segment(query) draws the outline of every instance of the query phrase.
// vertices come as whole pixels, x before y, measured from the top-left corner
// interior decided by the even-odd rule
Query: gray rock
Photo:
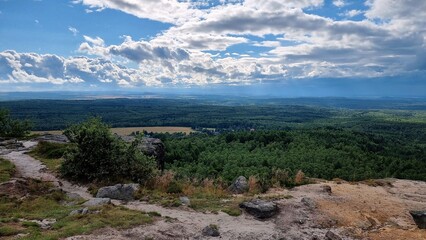
[[[211,224],[211,225],[205,227],[202,231],[203,236],[218,237],[220,236],[220,234],[218,230],[218,227],[215,225]]]
[[[80,215],[85,215],[90,213],[90,211],[86,206],[85,208],[74,210],[69,214],[70,216],[75,215],[82,214]]]
[[[410,211],[410,213],[413,218],[419,229],[426,229],[426,211]]]
[[[113,186],[111,186],[103,187],[98,190],[96,197],[99,198],[108,198],[112,199],[129,201],[134,200],[134,194],[139,188],[139,184],[117,184]]]
[[[83,206],[89,207],[98,206],[106,205],[111,203],[111,199],[109,198],[93,198],[95,199],[91,199],[84,203],[83,202]]]
[[[331,231],[328,231],[325,236],[325,239],[328,240],[342,240],[342,238],[336,234]]]
[[[263,200],[257,199],[255,199],[250,201],[241,203],[239,207],[244,209],[250,214],[257,218],[262,219],[270,218],[279,212],[279,208],[278,207],[275,203]]]
[[[184,196],[179,198],[181,202],[182,205],[190,206],[191,204],[190,199],[188,197]]]
[[[248,185],[247,179],[243,176],[239,176],[231,185],[228,189],[231,192],[235,194],[241,194],[247,192],[249,188]]]

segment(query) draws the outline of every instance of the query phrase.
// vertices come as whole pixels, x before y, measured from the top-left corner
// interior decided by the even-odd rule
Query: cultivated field
[[[189,127],[185,127],[165,126],[159,126],[157,127],[136,127],[116,128],[111,128],[111,131],[119,135],[129,135],[133,132],[138,132],[136,131],[142,132],[144,131],[158,133],[177,133],[181,132],[186,134],[190,134],[192,132],[196,132]],[[56,131],[33,131],[34,134],[41,134],[45,133],[54,134],[62,134],[62,131],[58,130],[54,130]]]

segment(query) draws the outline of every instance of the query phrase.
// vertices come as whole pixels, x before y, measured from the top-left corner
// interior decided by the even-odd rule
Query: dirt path
[[[62,189],[66,192],[79,194],[82,197],[86,199],[94,198],[88,193],[87,188],[71,184],[71,183],[65,180],[59,179],[54,175],[46,170],[46,166],[41,163],[41,162],[26,154],[25,153],[33,147],[37,145],[38,142],[28,141],[23,142],[25,149],[18,151],[12,151],[8,154],[2,155],[2,157],[12,162],[16,167],[17,172],[18,176],[37,179],[48,182],[52,182],[56,187],[60,187]]]

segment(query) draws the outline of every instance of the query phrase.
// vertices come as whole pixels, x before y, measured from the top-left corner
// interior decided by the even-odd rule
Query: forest
[[[220,179],[228,183],[239,176],[254,176],[266,187],[277,182],[281,185],[292,185],[291,181],[300,169],[308,177],[329,179],[338,178],[353,181],[375,178],[391,177],[422,180],[426,180],[426,114],[424,101],[369,100],[345,99],[340,102],[336,99],[293,99],[243,100],[239,102],[233,99],[229,100],[206,99],[194,101],[189,99],[110,99],[108,100],[41,100],[0,102],[0,108],[9,108],[12,116],[22,120],[27,119],[34,123],[34,130],[49,130],[64,129],[72,124],[81,122],[90,117],[99,117],[112,127],[150,126],[176,126],[191,127],[200,131],[189,135],[149,133],[144,134],[162,139],[166,146],[166,169],[174,171],[177,178]]]

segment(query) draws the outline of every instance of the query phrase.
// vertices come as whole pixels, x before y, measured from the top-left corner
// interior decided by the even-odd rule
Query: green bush
[[[107,183],[111,183],[121,181],[133,181],[143,184],[154,177],[156,173],[156,164],[154,159],[143,155],[137,147],[139,142],[136,140],[130,144],[125,142],[111,133],[108,125],[104,124],[99,118],[91,118],[85,122],[70,127],[64,133],[73,144],[64,154],[64,161],[60,169],[62,176],[79,181],[97,181]]]
[[[23,137],[28,134],[29,134],[31,127],[32,124],[28,121],[24,121],[12,119],[8,110],[4,109],[0,109],[0,137]]]

